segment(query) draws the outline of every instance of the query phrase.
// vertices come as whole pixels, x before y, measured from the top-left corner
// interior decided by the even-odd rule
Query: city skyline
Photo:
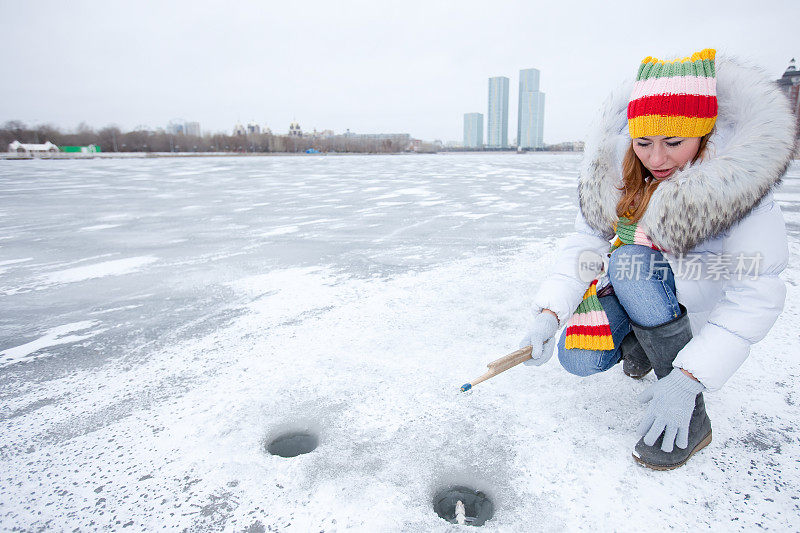
[[[294,4],[189,2],[181,0],[150,6],[124,0],[106,4],[46,1],[16,4],[0,17],[0,38],[8,51],[4,60],[4,82],[0,88],[0,123],[16,119],[31,125],[49,123],[66,130],[84,122],[98,129],[114,123],[127,131],[142,125],[161,128],[174,116],[199,122],[204,132],[228,131],[237,120],[248,119],[281,131],[295,119],[306,129],[365,132],[406,131],[416,138],[448,141],[462,138],[462,114],[486,102],[486,78],[488,74],[517,72],[521,66],[534,65],[544,73],[539,90],[547,95],[543,141],[548,144],[582,139],[601,102],[624,80],[633,78],[643,56],[676,57],[707,47],[761,66],[774,80],[781,75],[792,57],[800,57],[795,25],[797,2],[780,0],[691,3],[678,1],[654,15],[650,9],[587,2],[551,3],[498,2],[490,11],[477,1],[464,1],[458,8],[414,0],[401,4],[376,1],[352,1],[344,7],[320,1]],[[518,115],[518,98],[509,101],[509,116]]]
[[[544,106],[544,94],[538,91],[541,72],[535,68],[519,70],[518,111],[518,136],[510,146],[515,148],[532,149],[545,148],[542,137]],[[434,143],[453,147],[484,148],[483,139],[483,114],[477,112],[463,114],[464,125],[462,142],[434,140]],[[800,71],[797,70],[796,59],[792,58],[781,77],[775,80],[789,100],[789,104],[800,126]],[[165,128],[144,129],[174,135],[200,136],[225,135],[227,132],[201,132],[199,122],[180,119],[172,119]],[[232,130],[232,136],[245,136],[265,134],[274,135],[268,125],[262,130],[259,124],[254,121],[247,122],[246,126],[237,121]],[[356,134],[348,129],[343,135],[367,138],[394,138],[400,136],[411,138],[410,134]],[[329,129],[320,131],[314,130],[308,134],[315,138],[327,138],[335,135],[334,131]],[[288,136],[304,136],[299,123],[293,121],[289,127]],[[573,150],[579,145],[583,146],[583,141],[568,141],[550,145],[556,147],[571,146]],[[489,93],[492,94],[492,78],[489,78]],[[17,127],[24,126],[17,121],[11,121],[6,124],[18,123]],[[74,132],[81,133],[81,126]],[[497,80],[508,81],[501,77]]]

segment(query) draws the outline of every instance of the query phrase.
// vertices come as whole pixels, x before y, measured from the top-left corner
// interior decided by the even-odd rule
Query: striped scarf
[[[608,318],[597,295],[597,284],[600,279],[609,277],[606,272],[601,272],[600,276],[591,282],[576,310],[567,322],[565,344],[565,349],[613,350],[615,347]],[[622,246],[632,244],[643,245],[658,250],[646,234],[643,227],[623,216],[619,218],[615,228],[616,235],[609,252],[613,251]]]

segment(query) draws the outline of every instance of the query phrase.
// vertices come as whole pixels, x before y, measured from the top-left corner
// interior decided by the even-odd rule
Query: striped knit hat
[[[717,113],[715,64],[715,49],[705,49],[685,58],[666,61],[648,56],[642,61],[628,106],[627,114],[630,134],[631,138],[662,135],[669,137],[700,137],[710,132],[715,124]]]

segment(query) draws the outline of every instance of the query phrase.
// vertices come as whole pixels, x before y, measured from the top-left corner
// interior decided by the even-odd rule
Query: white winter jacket
[[[758,70],[721,56],[716,60],[718,116],[706,157],[661,183],[653,195],[642,221],[654,243],[663,249],[675,275],[677,298],[688,310],[694,338],[678,353],[673,365],[691,372],[709,391],[719,390],[746,358],[752,345],[764,338],[783,309],[786,291],[784,282],[778,277],[788,262],[788,249],[784,218],[772,194],[791,161],[796,135],[794,118],[782,93],[775,84]],[[587,145],[579,179],[580,210],[575,225],[576,232],[563,240],[553,274],[543,283],[533,301],[537,310],[548,308],[556,312],[562,325],[577,307],[588,285],[578,274],[578,258],[585,249],[606,255],[617,217],[616,206],[621,194],[621,160],[630,142],[626,111],[633,83],[629,81],[608,99]]]

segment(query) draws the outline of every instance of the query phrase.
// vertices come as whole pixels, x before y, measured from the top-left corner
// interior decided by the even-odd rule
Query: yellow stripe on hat
[[[701,137],[712,131],[717,117],[700,118],[681,116],[649,115],[642,115],[628,120],[630,137],[634,139],[647,136]]]

